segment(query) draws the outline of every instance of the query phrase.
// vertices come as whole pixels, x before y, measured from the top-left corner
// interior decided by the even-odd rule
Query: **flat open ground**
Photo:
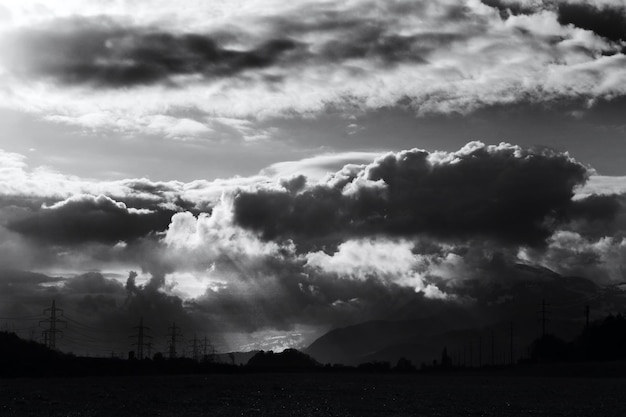
[[[337,374],[247,374],[240,375],[149,376],[18,379],[0,379],[0,416],[243,416],[530,416],[626,416],[626,378],[579,378],[488,376],[464,376]]]

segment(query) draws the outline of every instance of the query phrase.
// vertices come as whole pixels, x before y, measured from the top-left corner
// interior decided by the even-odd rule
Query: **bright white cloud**
[[[347,165],[361,165],[368,164],[381,155],[381,152],[343,152],[341,153],[325,154],[299,160],[295,161],[286,161],[273,164],[262,170],[260,174],[276,179],[292,177],[298,175],[303,175],[313,181],[322,179],[328,175],[336,173]]]
[[[611,284],[623,282],[626,278],[626,238],[608,236],[597,239],[586,238],[577,233],[568,231],[558,231],[549,239],[547,249],[543,251],[534,251],[530,249],[520,249],[519,258],[527,262],[533,262],[547,267],[562,274],[582,276],[600,284]]]
[[[226,179],[206,180],[198,180],[185,183],[177,181],[157,182],[145,178],[114,181],[101,181],[68,175],[55,171],[44,166],[34,167],[29,166],[27,157],[21,154],[7,152],[0,150],[0,195],[48,198],[63,200],[81,195],[101,196],[107,196],[117,200],[124,200],[130,198],[135,198],[161,205],[163,208],[176,209],[176,200],[180,199],[197,204],[204,209],[218,202],[223,194],[231,194],[239,189],[248,189],[271,181],[265,176],[242,177],[235,177]]]
[[[281,253],[293,253],[293,247],[289,243],[285,245],[274,242],[263,242],[253,233],[235,225],[233,217],[232,199],[225,195],[215,207],[210,214],[202,213],[197,217],[188,212],[174,214],[170,224],[163,238],[163,242],[172,250],[178,250],[181,255],[181,267],[196,268],[200,265],[205,267],[216,261],[221,255],[232,259],[265,257],[269,256],[282,257]]]
[[[412,253],[416,244],[410,241],[373,240],[349,240],[340,244],[335,254],[329,255],[321,251],[306,254],[307,267],[327,273],[335,274],[342,278],[363,280],[374,279],[407,287],[414,288],[416,292],[421,292],[428,298],[445,299],[450,297],[435,285],[426,281],[425,277],[430,274],[433,265],[439,263],[441,259],[439,255],[430,256]]]
[[[591,175],[587,183],[576,191],[575,199],[580,199],[595,194],[599,195],[622,194],[626,194],[626,176],[613,176]]]

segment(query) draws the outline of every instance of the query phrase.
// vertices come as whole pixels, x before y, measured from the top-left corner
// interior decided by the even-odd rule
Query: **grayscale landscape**
[[[0,416],[128,415],[498,415],[595,416],[626,415],[620,396],[626,377],[626,5],[622,0],[199,0],[0,0]]]

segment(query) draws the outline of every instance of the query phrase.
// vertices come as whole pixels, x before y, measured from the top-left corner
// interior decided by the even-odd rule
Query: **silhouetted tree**
[[[583,332],[577,340],[576,344],[578,356],[582,359],[591,360],[597,360],[601,361],[622,359],[626,359],[626,319],[620,314],[615,316],[610,315],[601,321],[593,323],[586,327]]]
[[[394,369],[395,371],[402,372],[412,372],[416,370],[415,366],[414,366],[410,360],[404,357],[401,357],[398,361]]]
[[[373,362],[362,363],[357,366],[357,369],[364,371],[373,372],[388,372],[391,368],[390,363],[385,361],[371,361]]]
[[[546,334],[533,342],[531,346],[531,360],[543,362],[556,362],[569,360],[571,357],[570,353],[571,349],[568,343],[554,335],[550,334]]]
[[[444,347],[444,348],[441,355],[441,367],[445,369],[450,368],[452,364],[452,361],[447,351],[447,347]]]
[[[246,366],[250,368],[264,368],[287,369],[307,369],[321,367],[321,364],[308,355],[295,349],[287,349],[279,353],[260,351],[249,360]]]

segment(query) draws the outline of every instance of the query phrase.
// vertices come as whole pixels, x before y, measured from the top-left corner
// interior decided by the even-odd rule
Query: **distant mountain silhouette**
[[[392,349],[397,346],[406,345],[414,346],[419,344],[424,339],[430,338],[443,328],[449,329],[454,327],[453,314],[449,314],[447,318],[443,315],[420,320],[400,321],[372,321],[330,331],[315,341],[304,351],[322,363],[339,363],[349,365],[356,365],[365,361],[380,360],[396,360],[405,355],[408,349],[396,349],[398,355],[383,355],[382,359],[378,354],[382,351]]]
[[[449,302],[447,307],[441,308],[434,315],[414,320],[403,320],[371,321],[332,330],[316,340],[304,351],[322,363],[340,363],[348,365],[356,365],[360,363],[385,361],[393,364],[403,357],[410,359],[414,364],[429,363],[438,357],[443,347],[447,347],[453,360],[465,352],[465,361],[469,363],[470,349],[474,363],[510,363],[510,322],[514,324],[514,359],[528,355],[532,343],[541,333],[538,311],[544,298],[549,305],[548,331],[565,340],[572,340],[582,332],[585,323],[584,308],[589,305],[595,316],[604,316],[623,306],[621,290],[610,287],[603,288],[584,278],[562,276],[546,268],[519,264],[514,271],[514,277],[488,283],[476,282],[467,283],[467,296],[475,300],[467,303]],[[492,359],[491,342],[493,336],[495,351]]]

